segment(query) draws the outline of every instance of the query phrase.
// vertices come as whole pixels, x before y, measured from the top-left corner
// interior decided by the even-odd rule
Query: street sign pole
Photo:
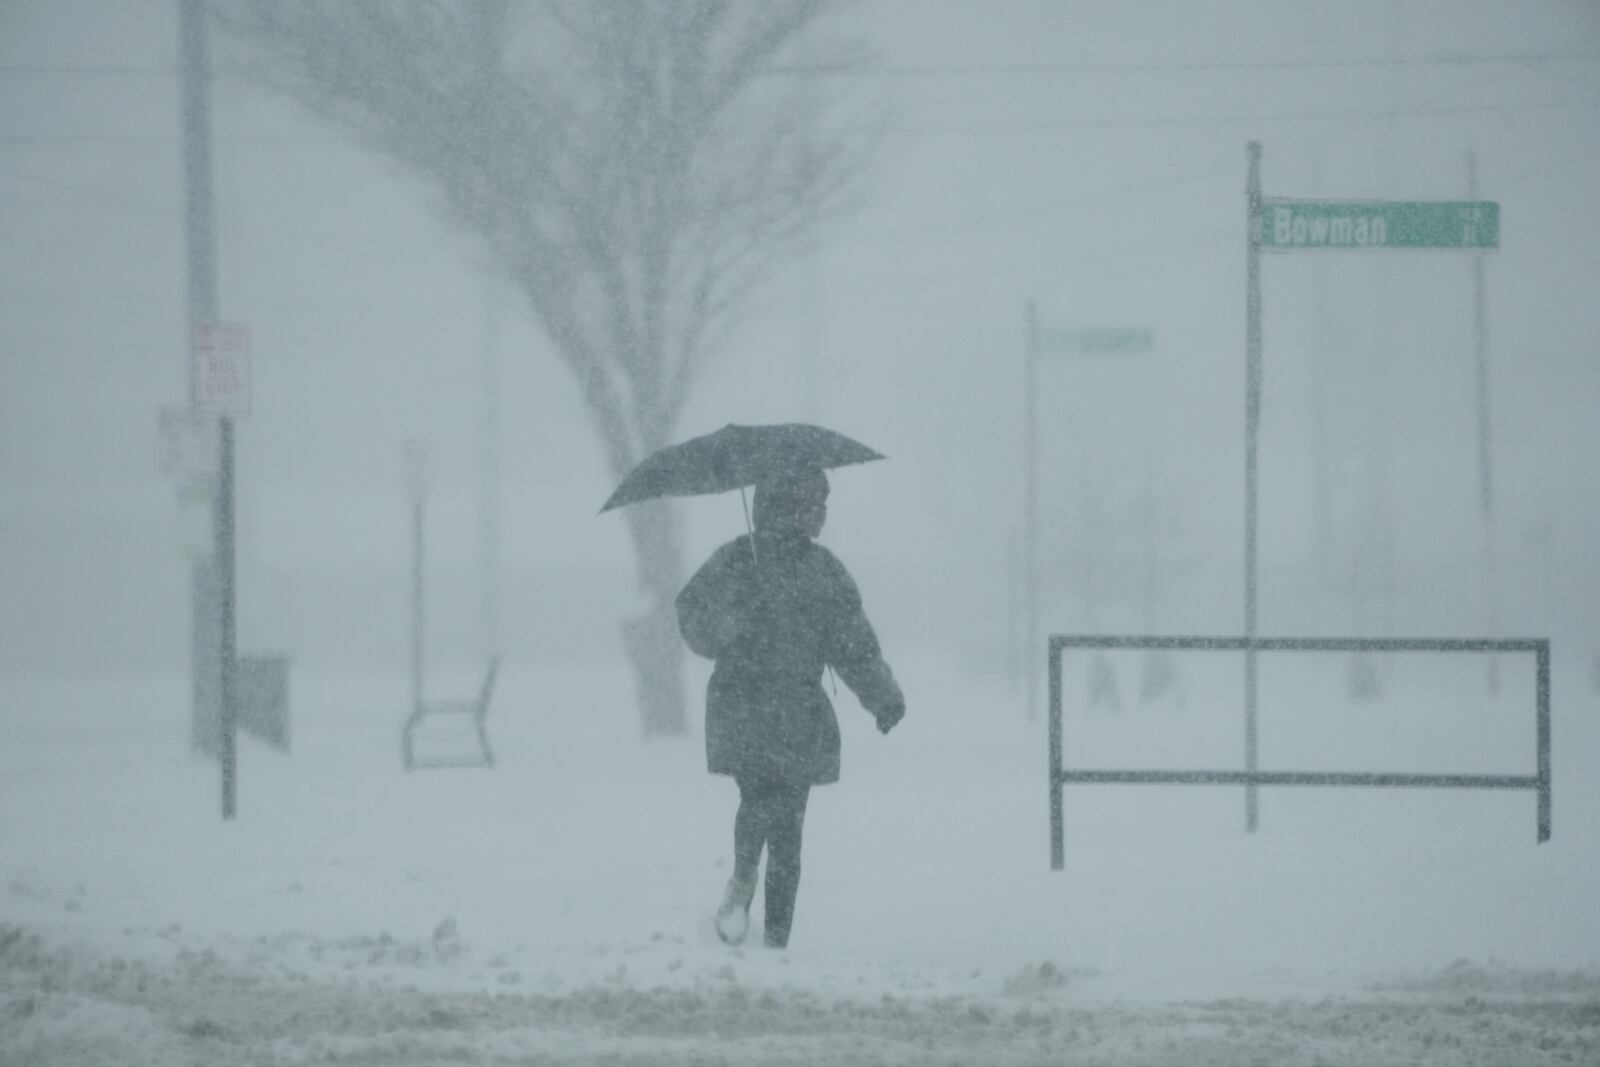
[[[1494,535],[1491,456],[1489,375],[1486,316],[1485,255],[1480,251],[1472,256],[1474,323],[1474,359],[1476,383],[1479,491],[1483,528],[1486,574],[1488,589],[1488,623],[1490,637],[1498,633],[1498,590],[1496,550]],[[1466,152],[1466,175],[1469,198],[1476,200],[1478,193],[1477,161],[1475,150]],[[1489,655],[1486,684],[1490,695],[1499,692],[1498,656]]]
[[[1261,142],[1252,141],[1247,146],[1247,293],[1245,453],[1244,635],[1252,640],[1257,634],[1257,539],[1258,445],[1262,383],[1262,336],[1260,280],[1261,222]],[[1248,772],[1256,773],[1258,741],[1257,716],[1257,668],[1255,648],[1247,646],[1245,653],[1245,765]],[[1254,833],[1258,825],[1258,805],[1257,786],[1246,785],[1246,830]]]
[[[236,744],[238,716],[236,614],[234,419],[225,414],[220,420],[220,467],[216,521],[216,555],[221,598],[220,625],[221,652],[220,670],[222,818],[230,821],[236,815],[237,773]]]

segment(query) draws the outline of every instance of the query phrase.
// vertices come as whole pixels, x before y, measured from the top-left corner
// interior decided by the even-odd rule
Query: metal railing
[[[1525,789],[1537,791],[1537,841],[1543,843],[1551,837],[1550,645],[1548,639],[1392,639],[1111,635],[1052,635],[1049,639],[1049,739],[1052,869],[1064,868],[1063,784],[1188,784],[1262,786],[1334,786],[1481,789]],[[1490,774],[1424,774],[1377,772],[1263,771],[1254,766],[1255,747],[1247,741],[1245,770],[1100,770],[1063,768],[1063,754],[1061,653],[1068,648],[1102,650],[1184,650],[1262,652],[1353,652],[1532,653],[1536,663],[1536,737],[1537,769],[1534,775]],[[1247,739],[1255,738],[1254,702],[1248,701]]]

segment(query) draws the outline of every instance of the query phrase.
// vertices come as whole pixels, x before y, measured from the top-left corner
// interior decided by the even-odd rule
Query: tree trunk
[[[675,598],[684,581],[683,545],[674,504],[666,500],[631,505],[626,511],[639,565],[641,588],[648,603],[643,614],[622,622],[623,645],[632,666],[644,737],[681,736],[687,733],[687,715],[684,688],[684,652],[676,621]]]

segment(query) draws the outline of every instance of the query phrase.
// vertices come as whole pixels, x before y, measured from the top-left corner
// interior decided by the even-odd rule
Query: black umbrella
[[[632,469],[601,509],[602,513],[617,507],[661,497],[711,494],[745,488],[780,476],[809,469],[828,469],[885,458],[882,454],[836,432],[812,424],[790,423],[750,426],[730,424],[714,432],[655,451]]]

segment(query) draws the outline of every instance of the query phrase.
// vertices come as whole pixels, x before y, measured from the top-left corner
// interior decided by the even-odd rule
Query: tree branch
[[[877,145],[820,125],[833,102],[832,87],[780,66],[815,68],[822,52],[802,53],[835,0],[672,0],[551,0],[529,5],[500,0],[212,0],[225,29],[252,47],[251,77],[284,94],[434,185],[453,214],[482,237],[519,286],[589,404],[611,468],[619,475],[670,432],[701,367],[746,299],[804,234],[842,207]]]

